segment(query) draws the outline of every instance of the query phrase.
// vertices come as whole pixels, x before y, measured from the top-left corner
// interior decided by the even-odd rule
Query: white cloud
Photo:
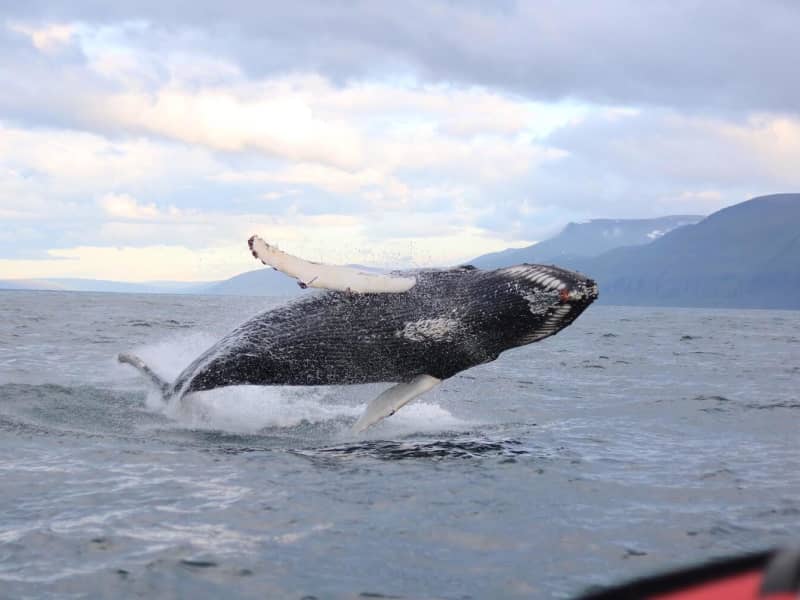
[[[353,167],[362,160],[361,138],[355,128],[340,120],[318,118],[307,100],[300,95],[273,96],[268,90],[256,97],[243,97],[228,89],[187,90],[173,87],[160,90],[156,95],[131,93],[96,98],[92,111],[113,126],[121,126],[132,131],[144,131],[216,150],[239,152],[253,150],[288,160],[311,161],[342,167]]]
[[[0,57],[0,80],[9,91],[0,98],[0,253],[54,251],[54,260],[1,262],[0,276],[75,274],[134,278],[210,279],[244,270],[242,243],[255,231],[312,260],[380,264],[448,264],[537,238],[573,218],[707,212],[757,193],[800,185],[800,118],[769,113],[686,114],[660,107],[583,105],[575,101],[537,102],[491,87],[491,76],[481,85],[452,83],[460,77],[330,78],[287,55],[286,69],[256,72],[224,53],[215,52],[207,31],[178,27],[168,35],[148,21],[121,22],[108,19],[108,24],[14,23],[12,36],[27,61],[16,73],[13,52]],[[34,224],[41,234],[11,239],[15,226]],[[475,13],[466,24],[489,36]],[[550,76],[561,77],[556,60]]]
[[[443,265],[461,263],[477,255],[506,248],[509,243],[477,228],[443,229],[430,236],[386,239],[376,248],[369,235],[370,224],[361,219],[331,215],[304,219],[301,225],[275,222],[251,226],[247,231],[261,233],[284,249],[310,259],[335,264],[350,264],[355,263],[385,267]],[[239,242],[234,244],[191,247],[184,245],[150,245],[141,247],[119,244],[112,246],[80,246],[48,250],[51,259],[23,260],[0,259],[0,279],[62,277],[83,277],[131,281],[173,280],[180,281],[206,281],[226,278],[256,266],[246,247],[247,235],[229,236]],[[233,226],[229,223],[231,229],[244,229],[243,225]]]
[[[259,83],[235,81],[215,88],[189,89],[176,82],[153,93],[137,92],[97,96],[89,105],[94,120],[106,123],[108,127],[148,133],[225,152],[256,152],[285,161],[353,173],[373,178],[378,171],[393,185],[390,175],[401,169],[438,169],[486,179],[502,179],[516,176],[543,160],[558,158],[559,152],[533,145],[528,139],[535,129],[543,127],[538,115],[528,104],[484,91],[450,91],[426,88],[397,90],[387,86],[358,86],[341,90],[316,77],[286,77]],[[391,99],[394,91],[403,98]],[[552,119],[544,110],[541,118]]]
[[[96,197],[107,190],[139,187],[153,181],[201,179],[222,168],[206,150],[139,137],[116,139],[82,131],[48,128],[29,129],[0,122],[0,176],[7,179],[15,177],[18,185],[26,185],[53,199],[73,196]],[[1,197],[0,205],[7,201],[7,197]]]
[[[621,118],[598,117],[556,135],[553,143],[572,153],[581,154],[603,165],[610,165],[628,178],[648,176],[677,181],[711,184],[741,184],[771,181],[777,184],[800,185],[800,172],[796,169],[800,156],[800,118],[778,115],[759,114],[731,120],[718,117],[685,115],[671,111],[633,112]]]
[[[231,266],[236,265],[238,272],[251,268],[252,264],[243,260],[235,261],[237,250],[233,247],[216,247],[197,249],[175,246],[115,247],[79,246],[71,248],[53,249],[48,252],[53,259],[35,260],[0,260],[0,277],[10,279],[60,277],[84,277],[122,281],[151,281],[158,280],[199,281],[212,280],[233,274]]]
[[[76,27],[71,24],[57,23],[53,23],[38,27],[22,23],[11,23],[7,25],[9,29],[28,36],[34,46],[39,50],[43,52],[50,52],[55,50],[70,43],[76,31]]]
[[[213,179],[224,182],[272,182],[311,185],[323,190],[340,194],[354,194],[366,187],[373,186],[403,186],[384,173],[374,170],[351,171],[313,163],[300,163],[290,164],[285,167],[268,171],[227,171],[217,174]]]
[[[131,220],[153,220],[162,218],[166,215],[157,208],[154,203],[145,204],[141,204],[134,198],[126,194],[115,194],[111,193],[103,196],[98,202],[108,216],[114,218],[119,218]],[[176,208],[172,207],[169,212],[169,216],[179,216],[180,212]]]

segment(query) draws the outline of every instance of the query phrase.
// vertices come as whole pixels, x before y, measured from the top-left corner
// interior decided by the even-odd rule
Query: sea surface
[[[566,598],[593,587],[697,560],[800,542],[800,312],[594,307],[554,338],[503,354],[497,361],[457,375],[360,437],[347,430],[381,386],[326,388],[230,388],[199,395],[187,407],[164,407],[138,372],[114,360],[119,351],[136,351],[168,379],[244,318],[282,301],[261,298],[0,291],[0,598],[273,598],[277,599],[442,598]]]

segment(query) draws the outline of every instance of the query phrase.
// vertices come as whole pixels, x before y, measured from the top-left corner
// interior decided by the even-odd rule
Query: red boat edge
[[[800,548],[787,549],[777,549],[730,558],[715,560],[700,565],[643,578],[620,585],[591,591],[575,600],[748,600],[756,599],[767,600],[800,600]]]

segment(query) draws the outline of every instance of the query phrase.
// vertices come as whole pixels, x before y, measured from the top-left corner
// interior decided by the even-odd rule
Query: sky
[[[800,4],[794,0],[512,1],[274,1],[0,0],[0,278],[80,277],[129,281],[211,281],[256,268],[245,242],[254,233],[292,253],[315,261],[382,266],[452,265],[484,253],[547,239],[569,222],[605,217],[637,218],[676,214],[706,214],[757,195],[797,191],[800,186],[800,35]]]

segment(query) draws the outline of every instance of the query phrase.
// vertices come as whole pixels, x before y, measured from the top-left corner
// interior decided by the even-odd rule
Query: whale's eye
[[[564,303],[568,302],[570,298],[570,292],[567,288],[563,288],[565,289],[560,290],[559,296],[560,302]]]

